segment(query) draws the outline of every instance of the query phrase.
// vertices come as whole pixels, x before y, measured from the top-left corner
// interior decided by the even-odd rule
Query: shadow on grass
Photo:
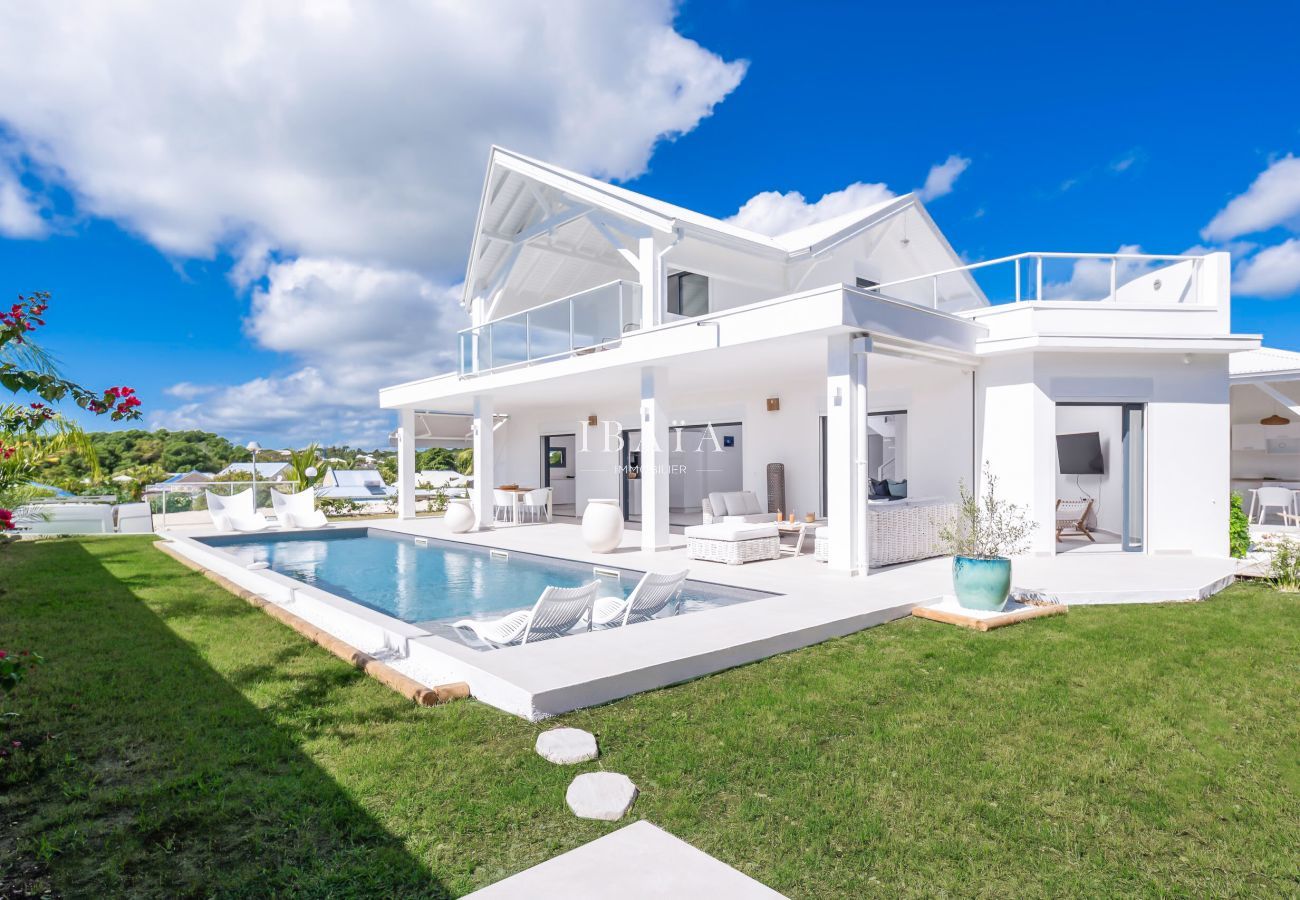
[[[23,756],[0,768],[0,815],[15,826],[0,830],[0,896],[47,888],[75,895],[119,893],[148,896],[243,894],[446,896],[448,892],[406,849],[301,749],[313,732],[354,730],[362,718],[340,701],[340,692],[357,693],[359,674],[181,566],[158,566],[143,541],[47,541],[0,548],[0,630],[4,645],[37,649],[49,662],[3,703],[19,716],[1,721],[5,741],[23,741]]]

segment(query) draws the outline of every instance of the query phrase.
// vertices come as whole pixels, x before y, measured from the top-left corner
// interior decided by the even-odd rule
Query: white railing
[[[1180,255],[1027,252],[878,284],[865,290],[939,308],[942,302],[955,306],[965,300],[977,300],[980,293],[992,304],[1049,301],[1196,305],[1200,304],[1199,279],[1203,257]]]
[[[462,330],[458,336],[461,376],[470,375],[511,366],[529,364],[565,357],[620,340],[624,333],[640,328],[641,308],[640,284],[617,280]]]

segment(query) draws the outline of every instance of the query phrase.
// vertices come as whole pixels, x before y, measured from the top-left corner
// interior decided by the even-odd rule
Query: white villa
[[[1004,498],[1023,505],[1036,523],[1030,553],[1046,556],[1078,549],[1226,558],[1231,442],[1229,356],[1260,347],[1260,336],[1232,333],[1229,254],[1186,256],[1028,252],[984,263],[964,264],[916,195],[905,195],[827,222],[775,236],[767,236],[495,147],[490,155],[465,281],[466,328],[460,335],[458,370],[382,389],[379,404],[399,414],[400,517],[415,517],[415,451],[436,437],[466,440],[475,450],[475,513],[480,530],[493,526],[492,485],[552,486],[558,509],[580,517],[591,499],[614,499],[638,530],[641,552],[664,551],[675,528],[700,522],[712,491],[753,491],[765,509],[826,520],[827,570],[863,574],[892,556],[878,552],[898,522],[882,528],[877,517],[955,501],[960,481],[979,482],[986,462]],[[1086,531],[1057,535],[1057,505],[1077,502]]]

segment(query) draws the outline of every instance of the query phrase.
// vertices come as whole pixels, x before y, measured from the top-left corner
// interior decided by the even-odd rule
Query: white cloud
[[[643,172],[656,141],[692,130],[742,79],[745,64],[726,62],[672,30],[673,6],[666,0],[632,4],[571,0],[543,4],[487,2],[269,4],[248,0],[161,4],[105,4],[88,1],[50,6],[10,4],[0,10],[0,111],[31,159],[64,174],[85,211],[121,221],[170,254],[202,257],[251,233],[286,254],[342,257],[451,275],[462,270],[488,146],[495,142],[600,176],[627,178]]]
[[[1300,239],[1290,238],[1283,243],[1265,248],[1237,265],[1234,272],[1233,288],[1236,293],[1264,298],[1284,297],[1300,291]]]
[[[212,393],[216,388],[211,385],[205,385],[182,381],[165,388],[164,393],[169,396],[184,400],[191,400]]]
[[[917,192],[921,200],[927,203],[932,200],[951,193],[957,178],[971,165],[971,160],[956,154],[952,154],[942,163],[932,166],[927,175],[924,185]]]
[[[393,418],[376,407],[379,387],[447,371],[456,367],[454,333],[462,324],[458,302],[459,286],[439,286],[416,272],[353,264],[334,259],[303,258],[269,265],[264,285],[254,292],[245,330],[262,347],[290,354],[304,365],[275,375],[258,377],[220,388],[181,384],[168,392],[189,402],[151,418],[153,427],[182,428],[207,427],[226,433],[274,433],[301,444],[328,435],[345,435],[365,446],[379,441]]]
[[[23,186],[15,175],[0,163],[0,236],[11,238],[30,238],[43,236],[47,230],[47,225],[41,215],[38,203]]]
[[[1061,301],[1094,301],[1107,298],[1110,292],[1111,261],[1107,259],[1082,258],[1073,260],[1065,259],[1048,259],[1044,261],[1044,274],[1043,299]],[[1116,269],[1116,284],[1121,286],[1164,265],[1160,261],[1119,260]],[[1143,254],[1142,248],[1135,244],[1120,246],[1115,252],[1119,254]],[[1032,264],[1027,262],[1026,277],[1033,278]]]
[[[856,182],[842,190],[826,194],[814,203],[808,203],[803,194],[796,191],[785,192],[767,191],[751,197],[728,221],[762,234],[778,235],[858,210],[896,196],[884,183],[868,183]]]
[[[762,234],[777,235],[832,219],[890,199],[898,195],[885,184],[856,182],[841,190],[828,193],[811,204],[799,191],[765,191],[751,197],[728,221]],[[916,193],[925,201],[950,193],[957,178],[970,164],[970,160],[954,154],[944,161],[931,167],[924,184]]]
[[[232,254],[231,282],[242,289],[259,283],[246,331],[263,345],[290,354],[297,367],[288,373],[253,379],[174,410],[172,418],[210,427],[278,427],[254,406],[271,407],[295,421],[329,423],[337,404],[361,428],[362,411],[337,397],[364,396],[371,419],[377,414],[372,386],[436,372],[415,367],[452,352],[455,317],[445,315],[445,291],[462,274],[489,144],[497,143],[601,177],[626,179],[643,172],[657,143],[691,131],[743,79],[746,63],[726,61],[674,31],[671,0],[611,4],[595,0],[358,3],[342,0],[287,5],[246,0],[110,5],[87,0],[50,6],[0,5],[0,119],[28,165],[71,192],[80,213],[113,219],[178,259]],[[422,362],[367,360],[364,354],[395,349],[384,334],[421,336],[400,347]],[[353,289],[387,301],[347,306],[338,292]],[[27,225],[0,184],[0,215]]]
[[[1246,234],[1263,231],[1281,225],[1287,226],[1294,231],[1300,226],[1300,158],[1289,154],[1272,163],[1259,175],[1245,192],[1233,198],[1213,218],[1201,233],[1206,240],[1220,241]]]

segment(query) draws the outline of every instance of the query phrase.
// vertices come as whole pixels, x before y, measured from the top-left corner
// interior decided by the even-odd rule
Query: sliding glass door
[[[1080,510],[1079,503],[1088,502],[1078,523],[1071,522],[1058,534],[1057,551],[1110,549],[1142,553],[1146,544],[1146,472],[1145,405],[1139,403],[1061,402],[1056,410],[1057,492],[1058,508],[1058,525]]]
[[[1122,413],[1124,500],[1123,531],[1121,536],[1123,549],[1127,551],[1140,552],[1145,546],[1145,407],[1141,404],[1124,404]]]

